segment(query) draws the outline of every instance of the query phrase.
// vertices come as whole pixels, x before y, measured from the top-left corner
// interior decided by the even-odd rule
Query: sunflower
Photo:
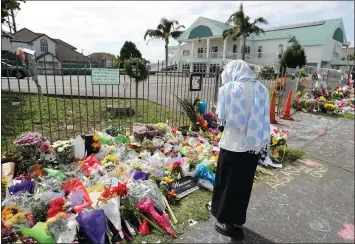
[[[15,215],[20,211],[20,207],[18,206],[9,206],[4,208],[1,215],[2,215],[2,220],[6,221],[7,220],[14,216]]]

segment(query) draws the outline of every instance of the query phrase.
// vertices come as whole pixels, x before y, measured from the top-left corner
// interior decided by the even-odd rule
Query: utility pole
[[[12,23],[14,25],[12,25],[14,33],[18,32],[17,31],[16,25],[15,18],[14,10],[12,9],[11,9]]]

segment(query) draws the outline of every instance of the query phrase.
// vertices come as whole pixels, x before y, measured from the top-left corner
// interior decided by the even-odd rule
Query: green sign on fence
[[[119,85],[120,83],[120,76],[119,69],[114,69],[96,68],[92,68],[91,81],[93,85]]]

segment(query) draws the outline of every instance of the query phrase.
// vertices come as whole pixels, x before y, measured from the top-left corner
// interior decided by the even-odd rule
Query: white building
[[[249,63],[260,65],[278,65],[282,54],[291,43],[292,38],[296,38],[305,50],[307,58],[307,65],[319,67],[330,68],[338,61],[341,60],[342,47],[350,45],[346,37],[342,19],[340,18],[314,22],[291,25],[265,29],[265,33],[258,36],[253,34],[248,37],[246,43],[246,51],[245,60]],[[230,36],[223,41],[222,36],[223,31],[233,26],[214,20],[202,17],[199,17],[180,37],[178,46],[169,47],[169,64],[174,62],[178,63],[183,70],[194,72],[214,72],[216,66],[222,66],[232,60],[242,58],[242,38],[233,41]]]

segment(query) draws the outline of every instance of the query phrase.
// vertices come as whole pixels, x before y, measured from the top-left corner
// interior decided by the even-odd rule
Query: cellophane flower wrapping
[[[100,203],[99,206],[100,209],[104,210],[104,212],[106,216],[111,222],[116,229],[118,231],[119,231],[121,236],[123,236],[121,224],[120,204],[120,197],[116,197],[108,200],[107,203]]]
[[[46,223],[42,222],[37,222],[36,225],[29,230],[27,230],[24,234],[24,231],[22,231],[23,236],[31,237],[38,241],[40,243],[47,244],[52,243],[56,243],[54,239],[50,233],[48,231]]]
[[[102,169],[102,168],[99,161],[97,160],[93,154],[92,154],[85,159],[85,163],[81,166],[82,172],[83,170],[84,175],[88,177],[89,176],[94,172],[101,171]]]
[[[160,190],[156,183],[149,180],[144,180],[146,181],[137,181],[137,182],[130,185],[129,188],[128,195],[132,203],[135,204],[146,198],[150,198],[153,202],[155,207],[159,212],[163,213],[165,209],[165,207]]]
[[[88,193],[87,192],[84,185],[83,184],[78,178],[75,178],[69,181],[68,181],[62,185],[66,193],[69,193],[74,192],[78,190],[81,190],[84,194],[84,200],[89,203],[91,204],[92,203]]]
[[[155,210],[153,201],[149,198],[146,198],[137,203],[137,206],[138,210],[149,215],[150,216],[156,221],[158,225],[162,227],[170,236],[175,237],[177,236],[175,234],[171,227],[170,221],[167,214],[165,214],[159,215],[157,211]]]
[[[215,180],[215,176],[211,170],[205,165],[201,163],[197,166],[196,171],[194,178],[207,180],[212,184],[214,184]]]
[[[150,235],[149,224],[148,220],[146,220],[144,219],[139,227],[139,233],[143,235]]]
[[[9,191],[12,195],[18,193],[16,192],[26,191],[32,194],[34,191],[35,187],[35,183],[30,180],[23,180],[22,182],[9,186],[8,189]]]
[[[56,198],[63,197],[64,197],[64,192],[62,188],[62,182],[58,179],[51,176],[43,176],[35,179],[36,188],[35,190],[36,194],[40,196],[44,201],[49,201]]]
[[[77,228],[78,224],[76,220],[76,216],[73,214],[70,215],[68,214],[66,215],[58,215],[55,217],[48,220],[48,232],[52,235],[56,242],[57,243],[73,243],[76,237],[77,233]]]
[[[17,193],[6,198],[2,203],[2,207],[13,206],[18,206],[24,211],[29,210],[30,208],[31,203],[33,200],[32,194],[28,193],[30,192],[26,192],[22,191],[24,192],[17,192]]]
[[[86,211],[80,212],[76,218],[76,220],[79,224],[81,229],[90,240],[92,243],[99,244],[105,244],[106,221],[105,217],[104,210],[100,209],[101,210],[96,210]]]
[[[70,140],[62,141],[58,141],[53,144],[52,146],[58,161],[62,164],[67,164],[72,163],[73,160],[75,156],[74,140],[72,139]]]
[[[144,171],[134,170],[132,173],[132,179],[136,181],[139,180],[147,180],[149,178],[147,173],[143,172]]]

